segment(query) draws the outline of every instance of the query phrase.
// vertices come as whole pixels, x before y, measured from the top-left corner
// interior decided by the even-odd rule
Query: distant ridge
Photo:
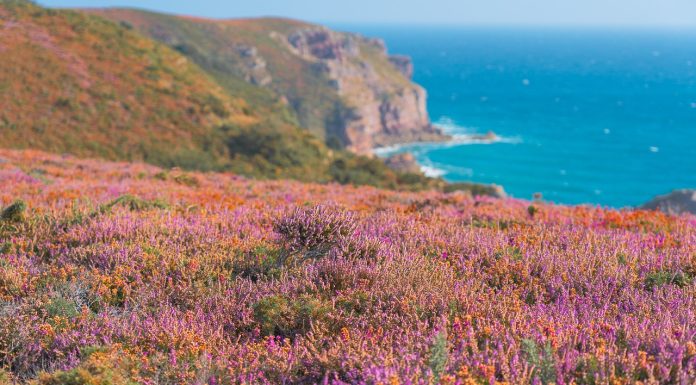
[[[374,147],[423,140],[443,140],[447,138],[441,131],[431,125],[426,107],[426,91],[411,81],[413,66],[409,58],[404,56],[390,56],[383,41],[352,34],[333,31],[319,25],[281,18],[233,19],[219,20],[160,14],[148,11],[112,8],[86,11],[106,17],[130,27],[181,52],[208,72],[232,94],[252,84],[285,100],[296,116],[300,125],[334,146],[343,146],[356,153],[370,153]]]

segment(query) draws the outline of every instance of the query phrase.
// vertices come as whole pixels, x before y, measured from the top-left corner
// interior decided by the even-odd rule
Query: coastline
[[[451,131],[458,131],[463,129],[459,126],[452,123],[446,125],[442,124],[434,124],[439,128],[450,138],[444,141],[425,141],[409,142],[374,148],[372,151],[372,155],[385,159],[398,154],[405,153],[411,153],[416,155],[416,160],[421,171],[426,176],[435,178],[444,177],[448,174],[447,170],[426,163],[418,159],[418,155],[422,155],[423,153],[436,148],[446,148],[458,146],[479,144],[484,145],[499,143],[520,143],[520,138],[508,138],[502,137],[492,132],[484,134],[472,133],[454,133]],[[455,165],[448,165],[452,167],[460,167]]]

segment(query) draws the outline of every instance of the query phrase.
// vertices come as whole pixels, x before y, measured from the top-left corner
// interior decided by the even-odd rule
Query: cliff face
[[[334,89],[344,102],[344,112],[339,122],[340,135],[349,150],[359,153],[366,153],[375,147],[405,142],[442,139],[442,133],[430,124],[426,103],[427,95],[423,88],[411,82],[412,66],[410,59],[402,56],[392,57],[388,56],[383,42],[352,34],[335,32],[323,27],[309,27],[296,30],[287,37],[290,50],[304,60],[316,63],[318,70],[325,73]]]
[[[295,114],[299,124],[327,142],[338,142],[355,153],[368,153],[375,147],[405,142],[441,140],[447,137],[430,123],[426,107],[427,96],[424,89],[411,81],[413,66],[411,60],[404,56],[389,56],[383,42],[354,34],[337,32],[324,27],[290,20],[266,19],[218,21],[187,18],[129,10],[99,10],[94,12],[121,23],[126,23],[141,32],[180,51],[206,70],[233,94],[238,91],[240,81],[273,92],[279,101],[287,104]]]

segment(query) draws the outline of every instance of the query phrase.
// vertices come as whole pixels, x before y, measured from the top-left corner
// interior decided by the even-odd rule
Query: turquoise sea
[[[696,31],[661,30],[485,28],[337,26],[341,29],[385,39],[391,53],[411,55],[415,65],[414,80],[425,87],[429,94],[429,111],[434,122],[456,136],[457,140],[448,144],[424,144],[385,149],[380,154],[411,151],[428,172],[451,181],[471,181],[500,184],[511,196],[528,199],[536,192],[542,193],[545,200],[570,204],[588,203],[617,207],[639,205],[658,195],[679,188],[696,188]],[[472,141],[469,135],[494,131],[502,139],[492,142]]]

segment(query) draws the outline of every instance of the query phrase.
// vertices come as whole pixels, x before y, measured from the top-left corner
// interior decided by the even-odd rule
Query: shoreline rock
[[[679,190],[676,190],[668,194],[658,196],[649,202],[641,206],[640,209],[651,210],[658,210],[671,215],[677,215],[687,213],[696,215],[696,189],[683,189]]]
[[[410,173],[417,174],[423,174],[421,167],[412,153],[405,152],[407,153],[401,153],[395,154],[385,159],[384,161],[387,166],[393,170],[400,172]]]

